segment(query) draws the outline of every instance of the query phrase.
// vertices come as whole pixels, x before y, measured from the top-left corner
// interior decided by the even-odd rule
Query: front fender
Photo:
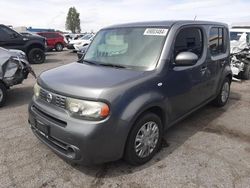
[[[127,129],[129,133],[129,131],[132,127],[139,116],[148,110],[153,107],[159,107],[166,115],[166,101],[167,101],[161,93],[153,92],[148,92],[136,97],[130,101],[123,111],[121,115],[121,119],[125,121],[127,121],[128,125]]]

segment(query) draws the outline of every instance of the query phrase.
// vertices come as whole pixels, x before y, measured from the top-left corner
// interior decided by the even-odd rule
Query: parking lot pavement
[[[208,105],[168,130],[165,136],[166,143],[164,143],[161,151],[148,163],[139,167],[132,167],[121,161],[114,162],[97,166],[87,167],[69,164],[60,158],[37,139],[32,133],[27,122],[28,115],[27,108],[33,92],[32,87],[35,82],[35,78],[29,77],[24,83],[11,89],[8,93],[8,101],[5,107],[0,110],[0,187],[22,187],[26,188],[31,187],[107,187],[111,188],[120,187],[128,188],[167,187],[206,187],[245,188],[250,187],[250,82],[233,82],[232,84],[230,100],[227,106],[219,109],[212,106]],[[53,52],[47,54],[47,62],[41,65],[32,65],[38,75],[45,70],[65,64],[69,63],[76,60],[76,55],[68,51],[59,53]]]

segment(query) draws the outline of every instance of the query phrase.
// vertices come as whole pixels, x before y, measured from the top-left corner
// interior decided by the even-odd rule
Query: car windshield
[[[84,57],[83,62],[93,63],[98,65],[109,66],[120,68],[140,69],[145,70],[151,70],[155,68],[156,64],[161,52],[168,30],[167,28],[119,28],[115,29],[106,29],[99,31],[89,47]]]
[[[238,41],[239,40],[241,36],[244,32],[231,31],[230,34],[230,40],[232,41],[233,40],[237,40]],[[247,35],[247,40],[246,38],[248,44],[249,42],[250,44],[250,38],[249,37],[250,33],[249,32],[245,32]]]
[[[81,36],[81,40],[88,40],[93,36],[91,35],[86,35],[82,37]]]
[[[240,36],[244,33],[242,32],[230,32],[230,40],[239,40]]]

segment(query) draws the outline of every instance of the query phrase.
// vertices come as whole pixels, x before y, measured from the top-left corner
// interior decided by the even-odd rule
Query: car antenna
[[[196,21],[197,15],[195,15],[194,20],[195,21]]]

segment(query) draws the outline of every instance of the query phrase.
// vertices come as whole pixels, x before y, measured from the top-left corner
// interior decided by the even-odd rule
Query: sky
[[[180,20],[178,19],[192,20],[197,16],[196,20],[206,20],[219,21],[231,24],[237,22],[250,22],[250,0],[0,0],[0,23],[7,25],[11,25],[15,27],[22,26],[37,28],[50,28],[65,31],[65,23],[68,10],[70,7],[74,6],[80,14],[81,24],[82,31],[97,31],[103,27],[119,23],[133,22],[138,21],[171,20]]]

